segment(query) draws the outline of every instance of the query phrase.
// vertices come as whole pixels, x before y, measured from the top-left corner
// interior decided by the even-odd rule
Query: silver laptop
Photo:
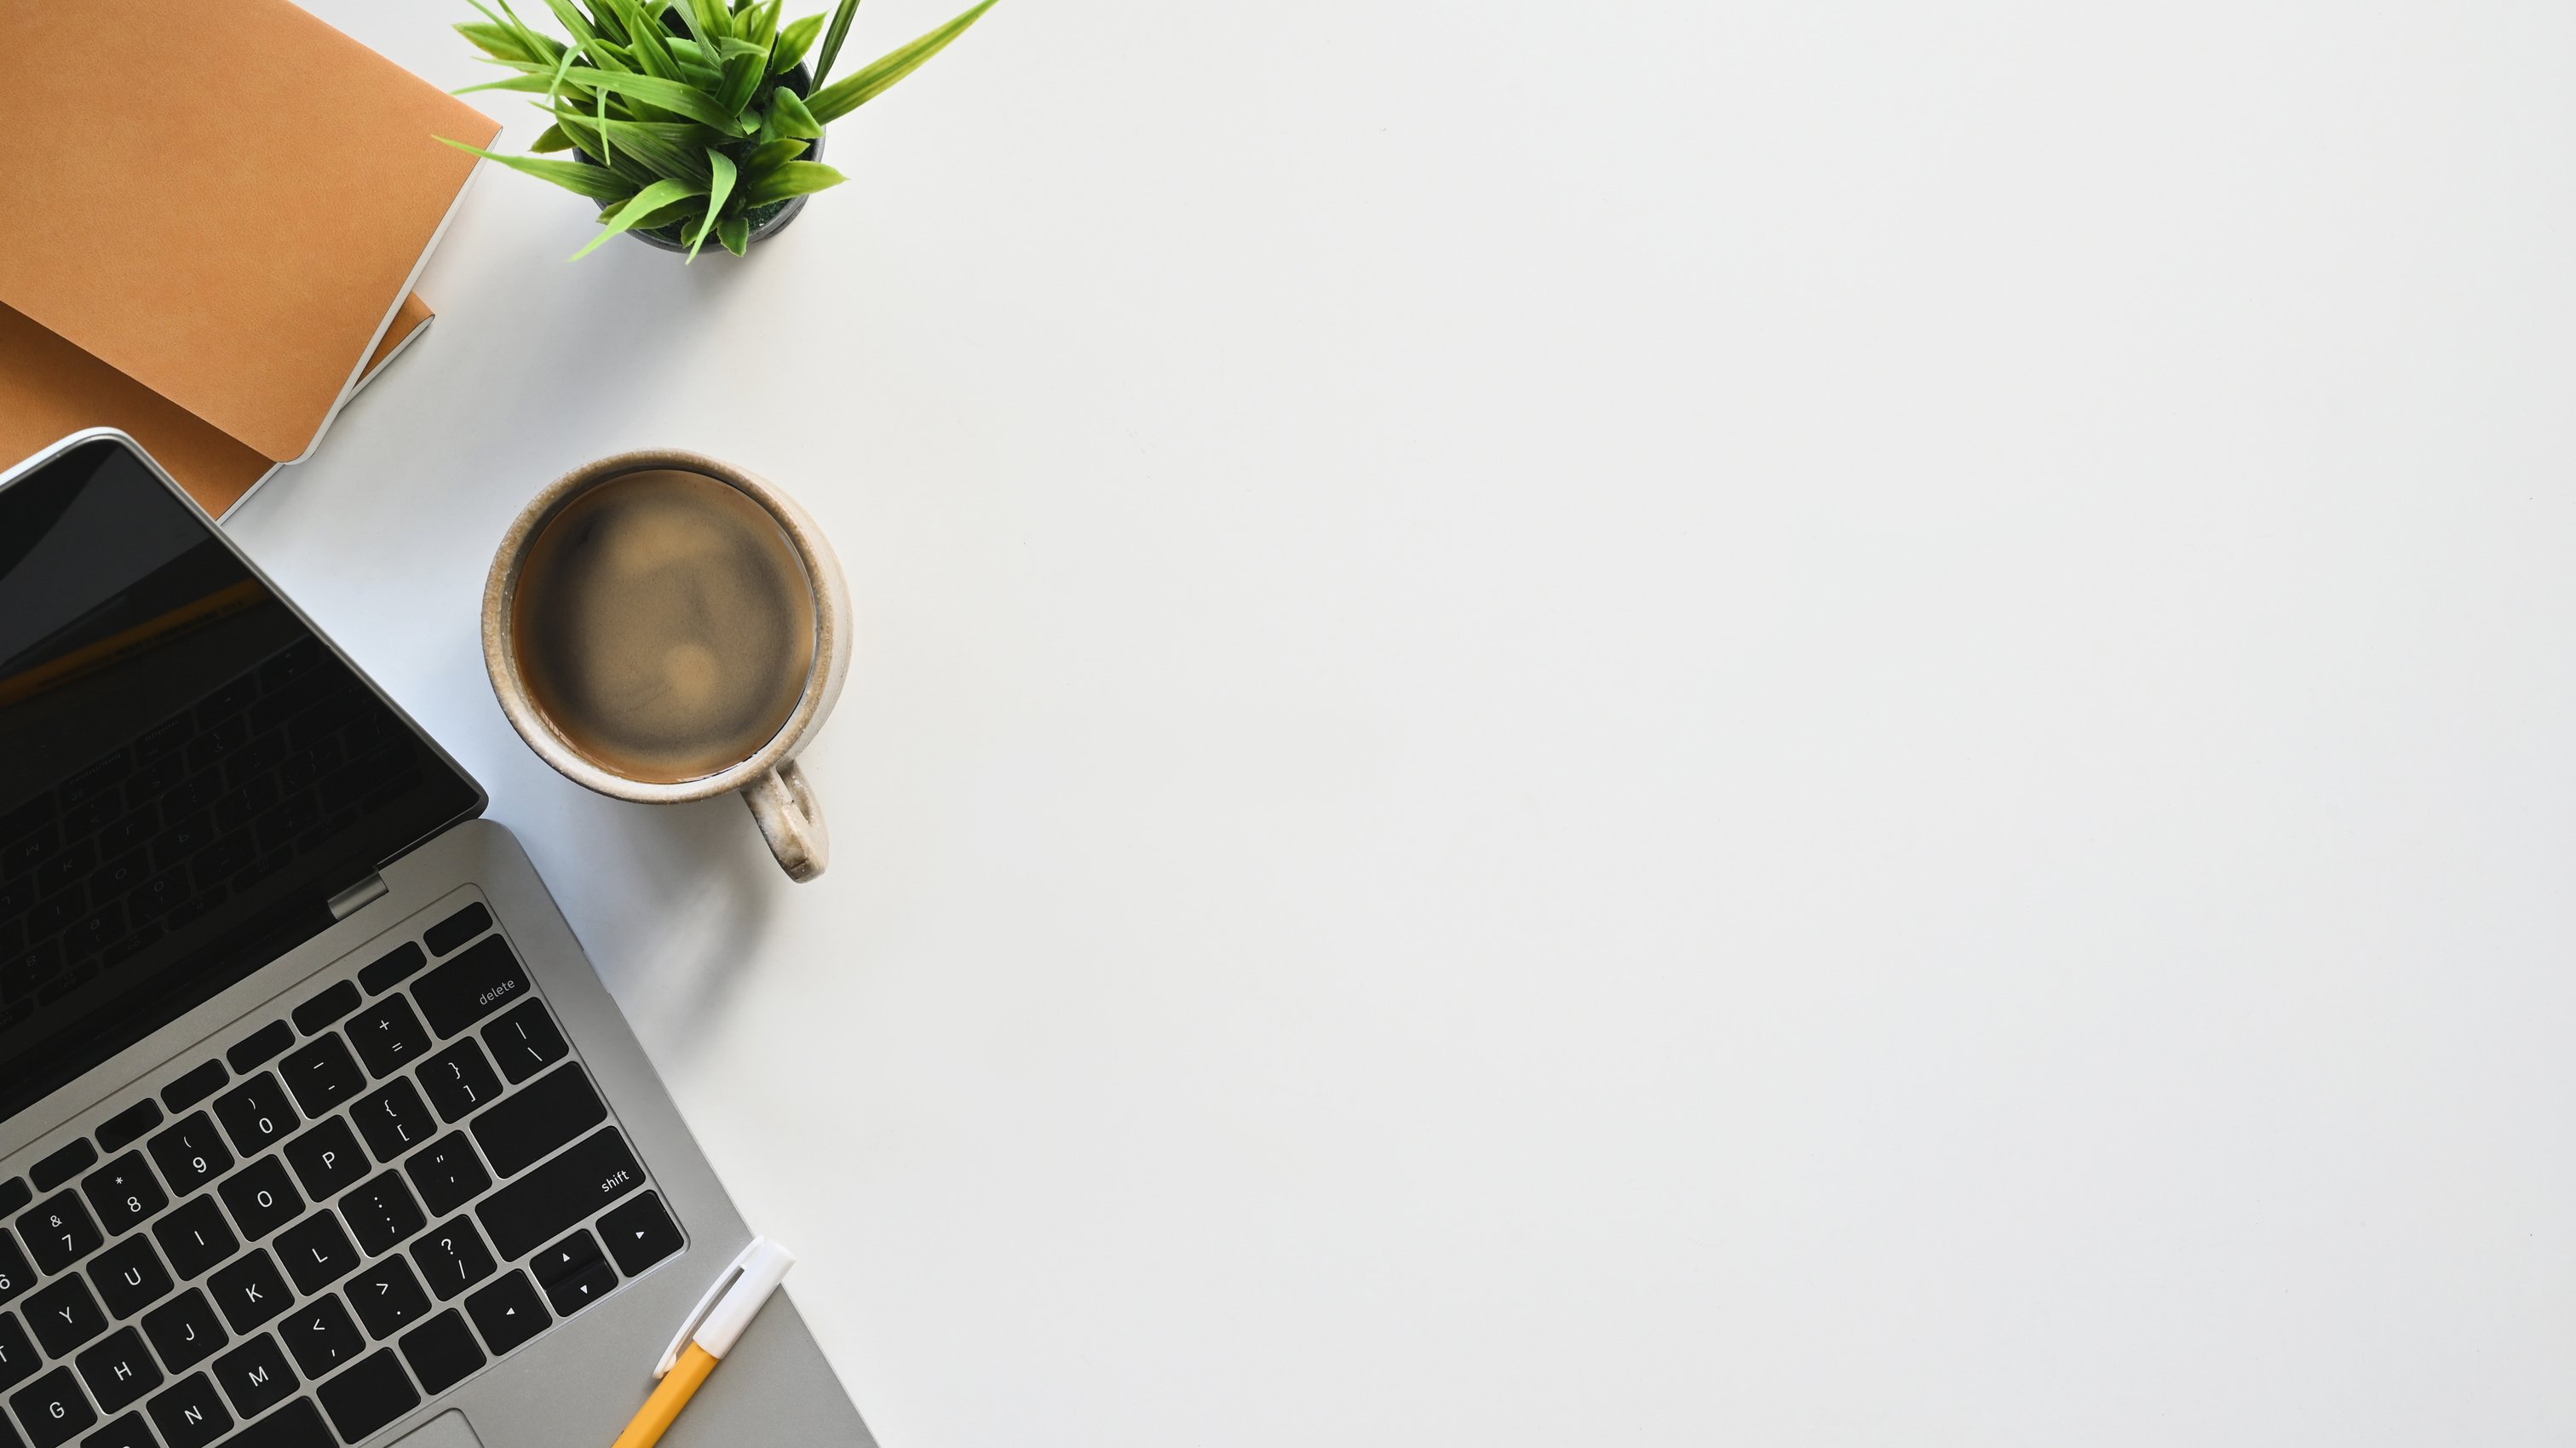
[[[0,476],[0,1358],[0,1448],[314,1448],[402,1442],[409,1448],[607,1448],[652,1387],[652,1367],[677,1327],[751,1236],[521,848],[482,812],[481,789],[262,576],[128,437],[79,433]],[[776,1296],[664,1441],[688,1445],[868,1445],[871,1438],[790,1302]]]

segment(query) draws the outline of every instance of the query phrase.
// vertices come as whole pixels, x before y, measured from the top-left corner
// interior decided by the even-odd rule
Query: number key
[[[0,1305],[13,1300],[34,1285],[38,1274],[19,1247],[16,1239],[4,1228],[0,1228]]]
[[[230,1169],[234,1160],[207,1113],[199,1110],[151,1138],[150,1152],[174,1191],[183,1196],[207,1184]]]
[[[245,1158],[258,1154],[288,1135],[300,1122],[273,1073],[264,1072],[243,1082],[216,1099],[215,1110],[238,1151]]]
[[[118,1235],[144,1222],[167,1206],[169,1200],[139,1151],[129,1151],[83,1179],[83,1190],[108,1236]]]
[[[18,1219],[18,1227],[38,1265],[48,1273],[59,1272],[103,1244],[103,1236],[74,1192],[66,1190],[32,1208]]]

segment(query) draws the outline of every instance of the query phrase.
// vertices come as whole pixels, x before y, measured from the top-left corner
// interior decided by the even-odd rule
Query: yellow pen
[[[790,1252],[765,1238],[756,1237],[704,1294],[654,1369],[661,1382],[617,1439],[612,1448],[653,1448],[724,1355],[730,1351],[794,1262]]]

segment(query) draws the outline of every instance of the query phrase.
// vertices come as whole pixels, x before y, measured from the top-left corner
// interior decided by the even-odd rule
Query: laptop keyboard
[[[199,1448],[328,1448],[360,1442],[570,1317],[684,1245],[682,1234],[486,906],[470,903],[277,1017],[240,1024],[227,1045],[177,1071],[156,1094],[109,1105],[89,1133],[56,1147],[1,1189],[0,1337],[0,1448]]]
[[[6,1029],[204,914],[351,827],[373,804],[420,784],[419,748],[398,719],[345,668],[327,668],[325,647],[308,638],[239,675],[47,792],[0,814],[0,1029]]]

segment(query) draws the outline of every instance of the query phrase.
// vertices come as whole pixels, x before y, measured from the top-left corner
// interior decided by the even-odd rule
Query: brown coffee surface
[[[811,585],[785,532],[759,503],[717,479],[675,469],[625,474],[579,495],[541,529],[522,568],[511,623],[521,673],[534,703],[561,740],[595,764],[636,781],[674,783],[706,777],[751,756],[781,731],[807,685],[815,660],[816,610]]]

